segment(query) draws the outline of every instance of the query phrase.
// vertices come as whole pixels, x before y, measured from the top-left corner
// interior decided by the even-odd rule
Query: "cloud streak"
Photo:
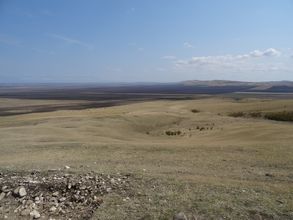
[[[68,44],[77,45],[84,47],[90,50],[93,49],[93,45],[87,43],[76,39],[61,35],[57,34],[49,34],[50,37],[61,40]]]

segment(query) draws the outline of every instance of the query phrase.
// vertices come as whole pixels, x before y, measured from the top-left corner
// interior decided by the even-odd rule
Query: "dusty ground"
[[[293,127],[292,123],[249,118],[234,118],[227,115],[232,112],[245,111],[270,111],[293,110],[293,100],[261,99],[252,98],[237,100],[220,97],[196,100],[174,101],[155,101],[105,108],[52,112],[0,117],[0,166],[2,170],[15,171],[36,169],[42,171],[70,166],[70,172],[83,173],[91,171],[108,174],[129,173],[133,175],[131,191],[127,199],[114,192],[105,196],[101,205],[94,213],[93,219],[170,219],[176,212],[183,211],[189,218],[208,219],[293,219]],[[165,131],[175,132],[180,131],[180,135],[168,136]],[[192,109],[200,110],[193,114]]]

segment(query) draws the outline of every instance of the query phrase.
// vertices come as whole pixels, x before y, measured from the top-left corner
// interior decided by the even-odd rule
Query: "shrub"
[[[243,112],[233,112],[229,114],[229,116],[234,117],[244,117],[245,115],[245,113]]]
[[[165,131],[165,134],[169,136],[181,135],[182,132],[180,130],[174,131],[167,130],[169,131]]]
[[[169,136],[173,134],[172,133],[171,131],[165,131],[165,134]]]
[[[199,113],[200,111],[196,109],[192,109],[191,112],[194,113]]]

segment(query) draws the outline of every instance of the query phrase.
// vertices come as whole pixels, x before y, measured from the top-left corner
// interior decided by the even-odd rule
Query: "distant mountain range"
[[[238,87],[245,88],[245,90],[241,89],[241,91],[252,92],[285,92],[283,93],[293,92],[293,81],[279,81],[257,82],[248,82],[238,81],[218,80],[204,81],[194,80],[190,80],[188,81],[184,81],[179,84],[181,84],[185,86],[200,87]]]
[[[223,80],[201,81],[193,80],[174,83],[125,83],[97,84],[93,83],[89,84],[63,84],[9,84],[0,84],[0,97],[5,98],[29,98],[38,99],[36,98],[44,99],[77,99],[77,98],[89,100],[96,100],[99,95],[115,98],[117,94],[139,97],[143,96],[158,95],[162,96],[166,94],[220,94],[240,92],[251,93],[293,93],[293,82],[289,81],[254,82],[229,81]]]

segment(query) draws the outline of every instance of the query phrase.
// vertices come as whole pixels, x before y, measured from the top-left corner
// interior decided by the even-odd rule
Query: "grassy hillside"
[[[95,219],[170,219],[175,212],[183,211],[191,218],[192,216],[205,219],[293,219],[293,199],[293,150],[292,145],[293,124],[285,122],[278,122],[257,118],[235,118],[227,115],[232,112],[249,111],[276,111],[293,110],[293,100],[248,99],[210,98],[208,99],[177,101],[154,101],[106,108],[52,112],[0,117],[0,168],[11,170],[19,170],[38,169],[42,170],[62,168],[66,165],[71,167],[70,171],[84,173],[92,170],[109,174],[122,173],[131,173],[133,177],[133,184],[127,200],[116,194],[110,194],[104,198],[104,202],[95,214]],[[166,131],[181,132],[175,135],[168,135]]]

